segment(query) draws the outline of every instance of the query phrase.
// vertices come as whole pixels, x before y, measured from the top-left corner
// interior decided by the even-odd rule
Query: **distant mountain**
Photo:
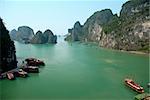
[[[31,40],[30,43],[37,44],[49,43],[53,44],[57,43],[57,36],[53,34],[51,30],[47,29],[49,30],[46,30],[42,35],[42,32],[40,31],[37,32]]]
[[[5,72],[9,70],[13,69],[17,67],[16,53],[15,49],[14,42],[10,39],[9,32],[4,25],[2,20],[0,17],[0,73],[3,72]]]
[[[99,46],[109,48],[123,50],[131,51],[133,50],[147,52],[148,54],[149,50],[149,42],[150,36],[149,38],[150,32],[150,25],[149,6],[150,8],[149,0],[131,0],[123,4],[122,8],[120,12],[120,16],[116,15],[118,14],[113,14],[111,10],[109,9],[103,9],[105,10],[95,12],[92,16],[88,18],[84,25],[81,25],[79,21],[78,21],[75,23],[73,28],[69,29],[68,30],[68,34],[65,40],[70,41],[74,41],[91,42],[95,42],[99,44]]]
[[[11,39],[14,40],[18,41],[22,43],[30,43],[37,44],[50,43],[54,44],[57,43],[57,36],[53,34],[51,30],[47,30],[43,33],[40,31],[39,31],[34,35],[33,29],[29,28],[31,27],[26,26],[22,26],[18,28],[18,30],[13,29],[10,33]]]
[[[35,44],[39,44],[43,43],[44,39],[43,35],[41,31],[38,31],[30,41],[31,43]]]
[[[29,43],[32,38],[33,38],[34,34],[33,29],[29,28],[31,27],[26,26],[22,26],[18,28],[18,30],[13,29],[10,33],[10,36],[12,40],[14,40],[24,43]]]

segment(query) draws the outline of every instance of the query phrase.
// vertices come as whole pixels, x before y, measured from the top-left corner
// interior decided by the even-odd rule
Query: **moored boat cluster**
[[[32,58],[29,58],[25,59],[25,61],[22,61],[22,65],[18,68],[14,69],[4,73],[0,73],[0,79],[5,79],[6,78],[10,80],[13,80],[17,78],[15,77],[21,77],[25,78],[30,75],[27,74],[30,73],[39,73],[39,67],[41,66],[45,66],[45,65],[44,61],[38,60],[40,59]]]

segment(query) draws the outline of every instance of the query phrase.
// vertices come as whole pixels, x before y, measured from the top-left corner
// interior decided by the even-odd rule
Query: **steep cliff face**
[[[78,21],[73,25],[75,26],[71,29],[68,29],[68,31],[70,35],[70,36],[67,37],[66,40],[78,41],[82,39],[82,27],[79,21]]]
[[[107,9],[94,13],[85,23],[80,29],[80,31],[79,33],[76,29],[78,28],[72,28],[71,31],[69,29],[69,34],[66,39],[66,40],[70,40],[74,41],[74,39],[70,36],[76,35],[76,37],[80,37],[79,40],[85,42],[95,42],[99,44],[99,46],[109,48],[123,50],[136,50],[145,52],[149,52],[149,42],[150,36],[149,38],[150,32],[150,22],[149,9],[150,5],[148,0],[132,0],[124,3],[120,12],[120,16],[118,16],[115,14],[113,15],[111,11],[112,10]]]
[[[73,28],[68,30],[68,31],[70,35],[68,35],[68,37],[64,40],[80,41],[96,41],[98,40],[97,36],[99,36],[102,30],[102,26],[109,22],[112,19],[113,15],[111,10],[110,9],[106,9],[104,10],[95,12],[92,16],[88,18],[86,22],[85,22],[83,26],[81,25],[79,21],[78,21],[75,23]]]
[[[37,44],[41,44],[48,43],[53,44],[57,43],[57,36],[53,34],[51,30],[47,29],[49,30],[47,30],[43,33],[40,31],[37,32],[35,36],[34,34],[34,36],[30,41],[30,43]]]
[[[16,54],[14,53],[16,53],[15,49],[14,42],[10,39],[9,32],[4,25],[1,18],[0,19],[0,72],[4,72],[12,69],[17,67]]]
[[[107,25],[103,27],[103,35],[108,38],[106,39],[103,38],[99,43],[100,46],[107,47],[106,43],[110,42],[109,47],[110,48],[122,50],[133,51],[131,50],[138,51],[142,51],[148,53],[149,51],[149,42],[150,36],[149,38],[150,32],[150,27],[149,10],[149,6],[150,8],[149,1],[147,0],[132,0],[127,2],[122,6],[122,8],[119,17],[114,19],[113,21],[108,23]],[[112,43],[112,47],[111,45]]]
[[[87,20],[83,26],[82,32],[84,33],[84,39],[88,41],[91,41],[96,42],[97,40],[99,41],[98,35],[99,36],[102,30],[102,27],[110,21],[112,20],[113,14],[111,10],[110,9],[106,9],[104,10],[95,12],[91,17],[87,19]]]

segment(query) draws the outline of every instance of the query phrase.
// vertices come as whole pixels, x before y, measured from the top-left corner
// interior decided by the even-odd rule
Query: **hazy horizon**
[[[78,1],[72,0],[55,0],[57,1],[49,0],[43,0],[45,1],[39,0],[1,0],[0,3],[0,12],[1,12],[0,16],[5,24],[8,30],[11,31],[12,29],[16,29],[16,31],[19,26],[27,26],[31,27],[34,31],[35,34],[38,30],[41,30],[43,32],[47,29],[51,29],[54,34],[61,35],[67,34],[67,32],[68,28],[72,28],[75,22],[78,21],[83,25],[87,19],[88,18],[95,12],[104,9],[111,9],[114,14],[116,13],[119,14],[122,4],[129,0],[101,0],[97,1],[87,0],[80,0],[82,1],[76,0]]]

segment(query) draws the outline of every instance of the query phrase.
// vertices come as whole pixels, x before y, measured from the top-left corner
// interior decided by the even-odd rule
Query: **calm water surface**
[[[81,43],[68,43],[62,40],[64,39],[59,39],[58,43],[55,45],[46,44],[40,45],[26,44],[22,44],[15,41],[17,56],[20,60],[29,57],[36,57],[45,61],[46,66],[41,68],[39,74],[30,74],[30,77],[26,78],[27,79],[21,78],[17,78],[15,81],[5,80],[0,81],[0,100],[133,100],[135,95],[137,95],[137,93],[133,91],[129,88],[125,86],[123,82],[124,78],[128,77],[132,78],[142,85],[148,93],[147,85],[149,78],[149,61],[148,56],[132,54],[124,53],[100,48],[96,46],[89,44],[89,45]]]

